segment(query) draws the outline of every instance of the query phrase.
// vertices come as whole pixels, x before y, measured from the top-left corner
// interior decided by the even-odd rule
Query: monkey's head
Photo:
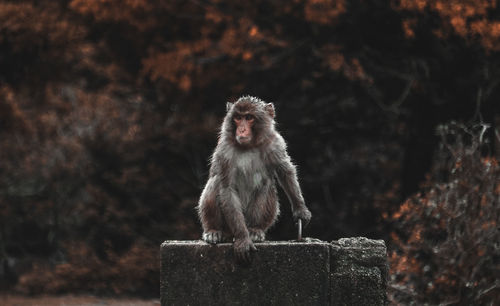
[[[222,130],[223,136],[231,140],[240,147],[248,148],[258,146],[263,143],[273,135],[274,125],[274,117],[275,115],[273,103],[267,103],[257,98],[249,96],[245,96],[232,103],[228,102],[226,106],[227,111]]]

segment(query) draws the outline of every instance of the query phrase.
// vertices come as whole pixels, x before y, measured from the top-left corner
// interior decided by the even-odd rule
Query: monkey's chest
[[[250,200],[251,195],[260,189],[265,185],[268,176],[266,172],[265,166],[260,156],[259,152],[253,151],[249,151],[241,154],[238,157],[234,162],[233,180],[233,186],[238,192],[242,196]]]

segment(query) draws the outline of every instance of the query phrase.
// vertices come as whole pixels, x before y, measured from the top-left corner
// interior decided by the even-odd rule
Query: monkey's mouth
[[[250,137],[252,136],[236,136],[236,139],[239,144],[244,145],[248,144],[250,143],[252,138]]]

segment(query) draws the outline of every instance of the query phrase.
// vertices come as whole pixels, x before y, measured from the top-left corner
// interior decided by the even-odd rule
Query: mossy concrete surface
[[[258,251],[254,253],[250,264],[245,265],[235,262],[233,255],[232,244],[227,243],[212,245],[199,241],[166,241],[161,246],[161,305],[386,305],[386,249],[383,241],[363,238],[348,238],[330,243],[313,239],[307,239],[303,242],[270,241],[256,244]]]

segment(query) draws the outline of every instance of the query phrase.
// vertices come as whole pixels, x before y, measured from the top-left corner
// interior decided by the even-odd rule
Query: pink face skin
[[[254,122],[255,118],[253,115],[247,114],[239,114],[237,113],[234,117],[233,119],[236,125],[236,139],[239,144],[243,145],[247,145],[251,143],[252,137],[252,126]]]

